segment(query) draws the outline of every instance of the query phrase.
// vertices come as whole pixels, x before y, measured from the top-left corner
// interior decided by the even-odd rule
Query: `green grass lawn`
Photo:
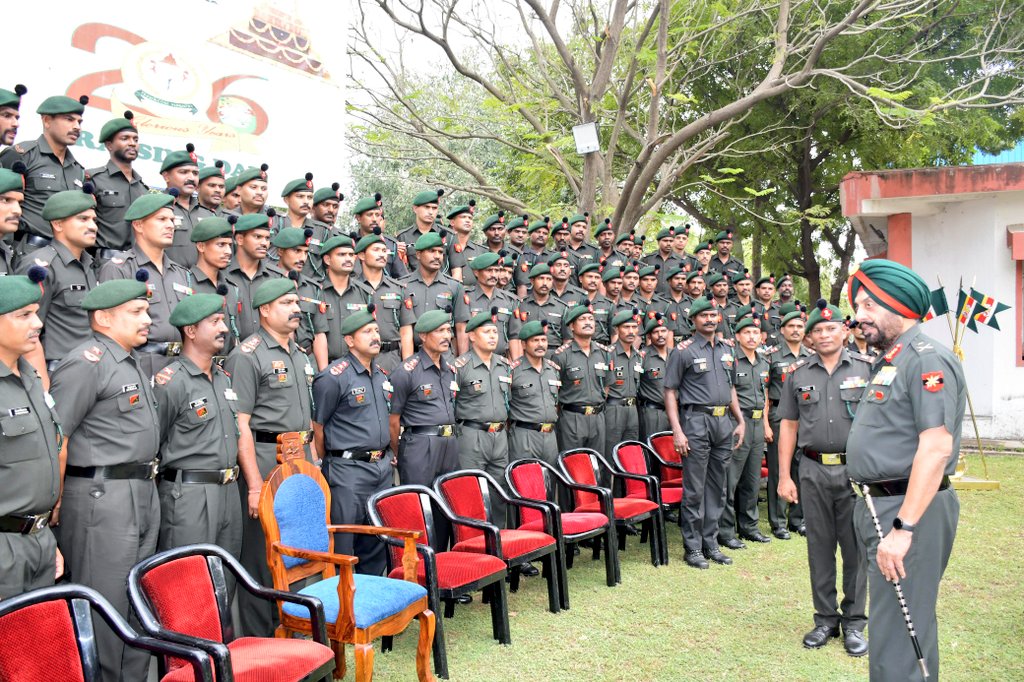
[[[736,563],[699,572],[684,565],[678,527],[669,525],[671,564],[656,569],[650,565],[648,549],[632,537],[622,558],[622,583],[613,589],[605,587],[603,561],[592,562],[586,550],[569,573],[572,608],[557,615],[546,612],[546,589],[541,577],[526,580],[517,594],[509,594],[512,646],[500,646],[491,639],[489,609],[477,597],[472,605],[458,607],[454,618],[446,620],[450,679],[460,681],[527,680],[866,680],[868,660],[847,657],[838,639],[819,651],[802,648],[801,636],[813,626],[805,541],[800,536],[731,553]],[[1024,539],[1024,456],[989,456],[989,475],[1002,483],[1000,492],[959,492],[962,506],[957,542],[942,587],[938,608],[943,680],[1024,680],[1024,609],[1021,594]],[[393,652],[376,656],[376,680],[414,680],[415,624],[412,631],[396,639]],[[980,476],[980,463],[972,461],[971,473]],[[354,676],[350,649],[348,678]],[[768,526],[762,504],[762,530]]]

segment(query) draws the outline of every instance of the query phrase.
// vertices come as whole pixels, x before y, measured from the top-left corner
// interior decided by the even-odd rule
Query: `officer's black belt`
[[[548,423],[533,423],[518,421],[513,421],[512,425],[517,428],[522,428],[543,433],[550,433],[554,431],[555,427],[555,423],[552,422]]]
[[[455,426],[452,424],[441,424],[443,425],[429,426],[425,425],[404,427],[413,434],[424,435],[429,435],[447,437],[452,437],[455,433]]]
[[[463,427],[486,432],[493,433],[504,431],[506,425],[505,422],[482,422],[466,420],[457,422]]]
[[[650,409],[665,410],[665,404],[651,401],[640,398],[638,398],[638,405],[643,408]]]
[[[400,350],[400,341],[381,341],[380,352],[383,353],[395,351]]]
[[[722,405],[707,405],[687,404],[683,406],[685,410],[695,411],[714,416],[724,416],[728,413],[729,407]]]
[[[93,254],[94,258],[102,260],[109,260],[115,258],[123,258],[128,247],[120,249],[97,247]]]
[[[637,398],[633,397],[617,398],[611,397],[606,400],[608,405],[615,406],[621,406],[632,407],[637,404]]]
[[[183,470],[171,468],[164,469],[161,473],[162,480],[172,482],[179,482],[185,484],[210,484],[225,485],[236,482],[239,477],[239,469],[237,465],[231,468],[214,470]]]
[[[763,416],[763,409],[741,409],[741,413],[746,417],[753,419],[761,419]]]
[[[874,497],[879,497],[900,496],[905,495],[909,486],[909,479],[891,479],[867,483],[868,493]],[[951,482],[949,476],[943,476],[937,491],[945,490],[951,486]],[[859,483],[854,486],[858,494],[863,495],[862,484]]]
[[[605,404],[593,405],[583,405],[563,404],[562,409],[570,412],[587,415],[594,415],[602,413],[605,408]]]
[[[312,431],[274,432],[252,430],[252,434],[255,442],[260,443],[278,444],[278,435],[282,436],[294,433],[299,434],[302,438],[302,443],[311,443],[313,438]]]
[[[385,449],[371,450],[340,450],[328,449],[326,453],[326,457],[331,457],[349,460],[369,462],[376,462],[380,460],[386,451]]]
[[[149,342],[135,349],[137,352],[172,357],[176,357],[180,355],[182,345],[181,342]]]
[[[803,452],[803,456],[827,466],[846,465],[846,452],[826,453],[810,449],[804,447]]]
[[[52,238],[36,235],[27,234],[22,238],[22,243],[31,246],[42,248],[48,246],[52,243]]]
[[[38,514],[32,515],[20,515],[16,514],[0,517],[0,532],[13,533],[17,533],[25,535],[32,535],[38,533],[48,526],[49,521],[52,511],[49,511]]]
[[[157,476],[159,461],[154,459],[150,462],[101,466],[81,466],[67,465],[65,474],[72,477],[85,478],[100,478],[106,480],[120,480],[124,479],[151,480]]]

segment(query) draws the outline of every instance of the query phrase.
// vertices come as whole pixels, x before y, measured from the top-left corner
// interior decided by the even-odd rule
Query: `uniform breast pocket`
[[[691,367],[693,371],[698,374],[702,374],[708,372],[709,368],[708,361],[704,358],[697,358],[692,361]]]
[[[123,431],[130,433],[140,431],[148,426],[152,427],[151,423],[143,417],[144,413],[143,409],[145,405],[145,396],[140,392],[122,393],[116,397],[116,401],[118,409],[124,416],[118,421]]]
[[[97,201],[100,206],[112,208],[127,207],[127,200],[125,195],[115,190],[106,190],[98,193],[97,197]]]
[[[445,294],[440,294],[435,296],[435,305],[437,309],[443,310],[447,306],[452,305],[452,295],[449,293]]]
[[[56,178],[46,178],[37,176],[27,179],[26,184],[27,188],[37,191],[55,191],[63,188],[58,187]]]
[[[88,292],[84,285],[79,289],[73,289],[69,288],[62,291],[60,295],[60,300],[64,307],[74,309],[80,308],[82,302]]]
[[[365,393],[355,394],[357,395],[350,394],[347,399],[348,406],[354,408],[359,408],[367,406],[369,402]]]
[[[216,416],[213,407],[209,405],[202,405],[188,410],[183,421],[187,429],[197,428],[213,420]]]
[[[13,438],[37,431],[39,427],[38,421],[33,413],[27,409],[23,412],[20,410],[11,410],[14,412],[22,412],[15,415],[9,414],[0,418],[0,431],[5,436],[9,438]],[[26,454],[30,457],[35,456],[36,453],[30,451]]]
[[[860,402],[864,389],[863,387],[851,387],[849,388],[842,388],[840,391],[841,399],[845,402],[853,404]]]
[[[294,384],[290,373],[286,370],[277,370],[266,376],[267,385],[271,389],[282,389],[290,387]]]
[[[393,313],[399,309],[401,305],[401,301],[396,299],[384,299],[380,301],[380,307],[384,309]]]
[[[885,404],[889,402],[891,394],[891,387],[885,386],[871,385],[861,397],[861,401],[871,404]]]

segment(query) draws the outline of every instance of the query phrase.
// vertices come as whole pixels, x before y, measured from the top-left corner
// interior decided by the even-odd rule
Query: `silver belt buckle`
[[[155,459],[145,465],[149,467],[149,471],[147,476],[147,480],[153,480],[157,477],[159,470],[159,459]]]
[[[233,482],[237,480],[239,471],[239,467],[236,465],[235,467],[228,469],[221,470],[221,485],[225,485]]]
[[[43,530],[47,526],[52,512],[46,512],[44,513],[38,514],[33,517],[31,526],[27,534],[34,534]]]

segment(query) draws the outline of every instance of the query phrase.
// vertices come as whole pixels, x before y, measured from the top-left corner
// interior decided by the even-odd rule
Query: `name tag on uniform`
[[[609,365],[606,363],[595,363],[594,366],[595,369],[600,370],[606,371],[609,370]]]
[[[48,173],[44,172],[40,172],[39,177],[43,179],[56,179],[56,175]],[[79,182],[79,186],[81,186],[80,184]]]
[[[194,290],[190,287],[177,283],[173,283],[172,287],[174,291],[188,295],[194,295]]]
[[[51,409],[55,408],[55,401],[52,396],[49,392],[44,392],[44,401],[47,407]]]
[[[470,382],[470,385],[474,391],[479,392],[483,392],[483,384],[482,380],[478,380]]]
[[[511,384],[511,377],[503,376],[499,376],[498,378],[499,382]]]
[[[382,383],[382,388],[386,391],[391,392],[394,390],[393,385],[387,380]]]
[[[233,389],[229,388],[224,391],[225,399],[229,401],[237,401],[238,397],[236,392]]]
[[[798,393],[799,392],[807,392],[816,390],[816,386],[812,385],[808,385],[810,386],[801,386],[797,388]]]
[[[737,377],[740,378],[748,376],[748,373],[744,372],[737,372]]]
[[[417,389],[423,392],[423,396],[430,396],[432,393],[432,384],[423,384]]]
[[[208,402],[207,398],[204,397],[193,401],[189,402],[190,409],[196,409],[206,405]]]
[[[693,363],[694,367],[698,369],[706,369],[707,362],[707,358],[694,358]]]
[[[82,284],[73,284],[69,286],[69,290],[74,292],[77,291],[83,291],[86,289],[86,285]]]
[[[176,228],[181,226],[183,222],[182,217],[175,214],[174,219],[174,224]]]
[[[127,393],[140,390],[139,384],[133,384],[123,385],[121,389],[121,393]]]
[[[840,388],[841,389],[858,388],[862,388],[867,385],[867,381],[861,377],[849,377],[841,383]]]
[[[346,309],[351,311],[356,310],[362,310],[367,308],[367,304],[358,304],[350,303],[346,305]]]
[[[31,413],[31,409],[27,406],[25,407],[13,408],[8,410],[9,416],[14,417],[27,415]]]
[[[644,369],[642,365],[641,364],[638,364],[634,365],[634,371],[638,373],[643,373]]]
[[[561,387],[563,383],[559,380],[549,380],[549,385],[556,387]]]
[[[453,380],[450,384],[450,390],[455,393],[459,392],[459,388],[457,382]]]

